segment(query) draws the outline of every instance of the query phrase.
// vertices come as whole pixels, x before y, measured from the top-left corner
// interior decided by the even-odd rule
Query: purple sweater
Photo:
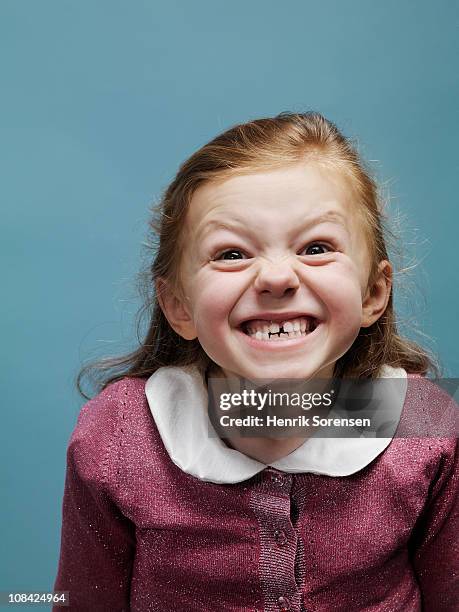
[[[205,482],[180,470],[170,459],[152,417],[145,394],[145,379],[126,378],[113,384],[83,407],[68,447],[60,561],[54,589],[70,591],[70,611],[112,612],[181,611],[344,611],[457,612],[459,608],[459,522],[458,501],[459,473],[457,440],[452,438],[394,438],[387,449],[361,471],[343,478],[306,473],[284,473],[268,467],[243,483],[227,484]],[[440,414],[443,398],[436,386],[426,380],[423,394],[408,385],[401,421],[427,411],[431,419]]]

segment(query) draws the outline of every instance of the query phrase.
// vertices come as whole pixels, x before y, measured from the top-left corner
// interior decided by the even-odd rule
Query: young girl
[[[397,334],[391,289],[392,267],[387,254],[376,187],[349,141],[319,113],[284,114],[235,126],[200,149],[184,163],[161,200],[158,249],[151,270],[151,285],[156,288],[149,331],[142,346],[135,353],[109,363],[122,371],[106,380],[100,393],[83,407],[68,447],[60,562],[54,589],[69,592],[70,610],[108,611],[346,611],[452,612],[459,610],[458,458],[456,437],[323,438],[219,437],[209,436],[208,377],[256,379],[396,379],[400,392],[385,399],[402,423],[442,418],[448,397],[424,376],[436,366],[425,351]]]

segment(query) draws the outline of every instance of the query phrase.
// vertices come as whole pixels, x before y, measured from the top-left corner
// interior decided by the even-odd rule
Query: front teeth
[[[269,324],[267,323],[260,324],[260,323],[250,326],[250,323],[247,327],[247,334],[252,337],[258,340],[271,341],[278,341],[286,339],[304,336],[315,329],[315,326],[310,319],[303,317],[301,318],[283,322],[281,326],[277,323],[273,322]],[[283,328],[283,332],[279,332],[281,327]]]

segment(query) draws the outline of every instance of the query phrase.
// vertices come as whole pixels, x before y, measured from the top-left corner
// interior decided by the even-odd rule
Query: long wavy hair
[[[371,258],[369,284],[376,277],[378,263],[384,259],[389,259],[386,244],[388,237],[395,237],[390,229],[376,181],[360,157],[352,141],[344,136],[333,123],[317,112],[295,113],[284,112],[274,117],[259,119],[232,127],[203,146],[181,165],[174,179],[167,188],[158,204],[152,206],[149,226],[152,241],[147,245],[152,257],[139,275],[138,289],[142,298],[142,305],[137,315],[137,334],[140,347],[122,356],[100,359],[84,365],[77,375],[76,386],[82,396],[89,399],[82,387],[82,381],[89,376],[98,393],[109,384],[126,376],[147,377],[163,366],[184,366],[194,364],[204,373],[208,367],[214,365],[197,340],[185,340],[171,328],[159,305],[155,290],[156,280],[164,277],[180,294],[180,264],[183,245],[183,230],[189,205],[196,189],[205,182],[284,167],[308,159],[335,170],[345,177],[353,191],[364,221]],[[394,310],[392,289],[387,307],[383,315],[370,327],[361,329],[351,348],[335,363],[335,377],[376,378],[383,363],[414,373],[439,375],[439,364],[431,352],[398,333]],[[148,320],[148,329],[142,342],[140,330],[145,316]]]

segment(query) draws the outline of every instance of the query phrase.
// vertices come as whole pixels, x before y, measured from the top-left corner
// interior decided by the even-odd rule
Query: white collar
[[[160,368],[146,381],[145,392],[151,412],[163,442],[171,459],[181,470],[202,480],[219,484],[240,482],[250,478],[268,466],[240,452],[226,446],[216,433],[213,437],[209,435],[209,427],[213,428],[207,413],[208,401],[208,392],[202,376],[196,366],[177,367],[169,366]],[[274,468],[285,472],[300,473],[308,472],[332,476],[347,476],[364,468],[380,454],[390,444],[392,437],[374,438],[361,433],[361,437],[312,437],[287,456],[270,464]],[[407,387],[407,375],[406,370],[385,365],[379,378],[395,378],[404,379],[402,384],[384,387],[384,401],[390,408],[390,412],[397,426],[403,408]],[[339,415],[339,408],[333,415],[333,409],[329,416]]]

